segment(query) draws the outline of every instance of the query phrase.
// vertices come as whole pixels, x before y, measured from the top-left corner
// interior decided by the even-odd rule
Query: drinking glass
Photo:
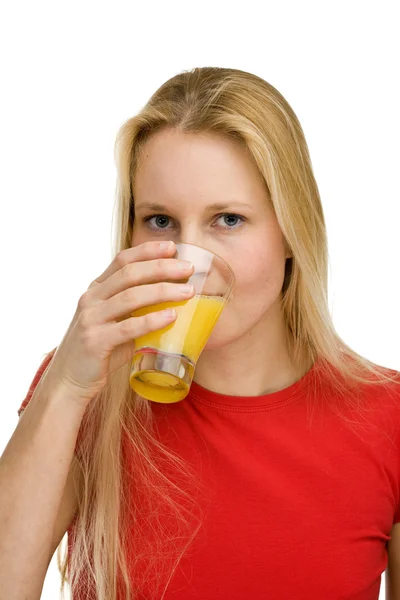
[[[220,257],[209,250],[196,245],[184,243],[176,243],[176,251],[175,258],[192,262],[195,271],[186,281],[194,285],[195,295],[188,300],[163,302],[140,308],[131,313],[131,316],[141,316],[151,312],[173,307],[178,315],[175,321],[163,328],[139,337],[135,340],[135,349],[130,372],[130,384],[133,390],[146,399],[162,403],[175,403],[185,398],[189,391],[197,361],[231,295],[234,284],[234,274],[229,265]]]

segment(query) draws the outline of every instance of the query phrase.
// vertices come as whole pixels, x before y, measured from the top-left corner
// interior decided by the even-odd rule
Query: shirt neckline
[[[194,381],[192,382],[189,394],[193,400],[220,408],[238,410],[244,411],[249,409],[260,408],[270,408],[290,402],[301,396],[309,387],[314,378],[319,360],[317,360],[305,374],[298,380],[286,388],[277,391],[256,396],[236,396],[218,393],[207,389]]]

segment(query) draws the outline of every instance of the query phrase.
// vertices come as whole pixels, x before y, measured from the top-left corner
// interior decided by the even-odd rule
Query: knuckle
[[[165,262],[162,258],[158,258],[155,262],[155,272],[157,276],[159,276],[163,275]]]
[[[133,324],[133,323],[132,319],[126,319],[122,321],[121,321],[119,325],[121,333],[124,334],[128,334],[132,332]]]
[[[131,288],[128,288],[120,292],[120,300],[121,300],[123,304],[128,304],[128,305],[132,304],[136,294],[135,295],[135,290]]]
[[[163,297],[171,295],[172,290],[171,289],[171,284],[170,284],[166,282],[160,282],[158,285],[158,292],[160,297]]]
[[[85,291],[80,297],[78,301],[78,308],[83,311],[85,309],[89,306],[89,295],[88,291]]]
[[[122,250],[116,255],[115,260],[115,261],[118,267],[121,268],[128,264],[128,259],[126,250]]]
[[[90,284],[89,283],[88,290],[94,289],[93,288],[98,286],[99,284],[97,280],[93,280]]]
[[[131,281],[133,276],[133,272],[134,268],[132,264],[126,263],[121,269],[121,276],[124,281],[126,280]]]
[[[142,316],[142,321],[145,328],[152,328],[157,320],[155,313],[146,313],[148,314]]]

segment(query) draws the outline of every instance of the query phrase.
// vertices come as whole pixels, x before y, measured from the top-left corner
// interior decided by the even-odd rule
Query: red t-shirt
[[[301,379],[284,390],[256,397],[241,397],[216,394],[194,383],[184,401],[168,405],[151,403],[161,440],[198,470],[199,477],[208,491],[208,503],[204,524],[187,555],[183,557],[167,589],[164,600],[268,599],[325,600],[378,600],[381,577],[388,564],[387,546],[392,525],[400,520],[400,434],[400,398],[391,396],[382,390],[363,391],[372,402],[365,427],[347,426],[322,400],[311,414],[308,399],[315,389],[320,400],[331,391],[326,387],[315,387],[315,366]],[[46,359],[38,370],[21,408],[25,407],[50,359]],[[360,421],[362,417],[346,408],[346,418]]]

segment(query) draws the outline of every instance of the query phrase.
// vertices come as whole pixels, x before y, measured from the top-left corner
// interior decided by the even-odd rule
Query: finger
[[[88,289],[90,289],[105,281],[113,274],[126,265],[135,262],[149,260],[164,256],[170,257],[174,255],[176,251],[175,245],[173,242],[170,247],[162,247],[162,245],[170,242],[157,242],[151,241],[125,249],[118,253],[114,259],[104,272],[98,277],[92,281]]]
[[[132,316],[132,313],[136,310],[143,307],[168,302],[180,302],[194,296],[195,292],[194,285],[188,289],[180,284],[172,283],[162,282],[154,284],[138,286],[134,288],[130,288],[114,296],[107,301],[102,303],[98,303],[93,309],[92,318],[94,323],[98,324],[112,321],[126,315]]]
[[[185,261],[181,261],[177,259],[157,258],[157,259],[125,265],[122,269],[111,275],[102,285],[97,287],[91,294],[92,299],[100,301],[108,300],[117,294],[144,285],[164,281],[168,282],[178,280],[183,283],[193,273],[193,268]]]
[[[131,317],[121,322],[105,324],[104,327],[107,332],[107,341],[112,349],[119,345],[130,341],[148,333],[165,327],[176,319],[177,313],[173,310],[167,310],[154,312],[138,317]]]

